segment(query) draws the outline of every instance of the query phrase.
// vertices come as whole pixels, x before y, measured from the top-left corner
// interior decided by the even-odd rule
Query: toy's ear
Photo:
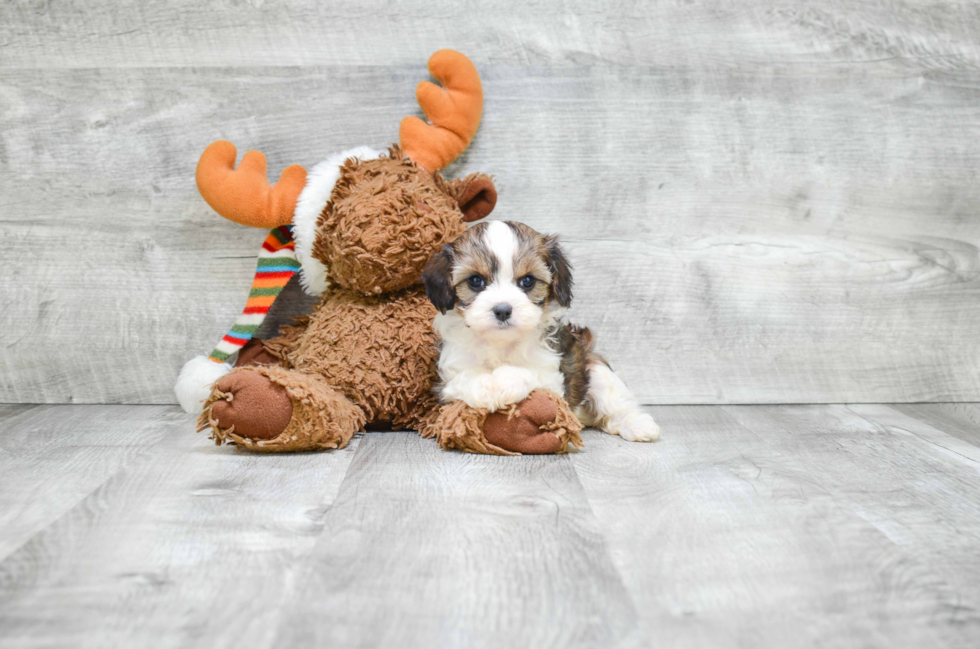
[[[456,300],[456,295],[452,280],[452,275],[454,252],[453,244],[446,244],[439,253],[434,256],[428,263],[422,275],[427,297],[440,312],[444,314],[455,306]]]
[[[551,295],[563,307],[569,307],[572,299],[572,286],[571,265],[567,260],[558,242],[558,237],[553,235],[545,238],[545,260],[552,274]]]
[[[477,221],[489,215],[494,209],[497,199],[497,192],[491,178],[483,174],[475,173],[461,179],[454,180],[449,183],[451,189],[463,214],[465,223]]]

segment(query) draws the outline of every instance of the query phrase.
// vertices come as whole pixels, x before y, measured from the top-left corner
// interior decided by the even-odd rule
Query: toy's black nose
[[[498,321],[505,322],[509,319],[512,313],[512,309],[511,305],[505,303],[501,303],[494,306],[492,310]]]

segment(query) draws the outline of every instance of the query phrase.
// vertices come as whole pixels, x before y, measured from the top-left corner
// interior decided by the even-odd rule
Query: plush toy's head
[[[478,220],[490,214],[496,202],[496,191],[491,179],[481,173],[447,183],[438,172],[464,151],[477,130],[482,112],[482,86],[476,68],[464,55],[451,50],[441,50],[429,58],[429,71],[443,84],[442,88],[424,80],[416,89],[417,98],[430,123],[408,116],[400,123],[400,145],[393,145],[386,154],[363,146],[338,154],[314,167],[309,174],[297,164],[286,168],[275,185],[268,185],[264,155],[254,151],[247,152],[235,170],[236,148],[226,141],[213,142],[202,155],[197,168],[197,183],[202,196],[222,216],[245,225],[270,228],[292,224],[303,284],[309,293],[320,294],[331,283],[366,294],[383,294],[418,283],[427,260],[463,231],[465,222]]]
[[[392,146],[386,155],[367,161],[352,159],[345,161],[328,203],[317,219],[311,256],[325,267],[327,280],[340,286],[366,294],[382,294],[405,288],[418,282],[427,260],[464,231],[464,222],[482,218],[492,209],[497,194],[488,176],[474,174],[464,179],[446,182],[440,175],[422,168],[402,155],[400,147]]]

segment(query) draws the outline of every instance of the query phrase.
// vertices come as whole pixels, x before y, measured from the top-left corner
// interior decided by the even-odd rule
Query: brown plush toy
[[[371,424],[417,430],[446,448],[495,454],[563,452],[571,444],[580,445],[580,425],[560,395],[538,391],[506,412],[488,413],[459,402],[441,406],[435,401],[437,338],[432,326],[435,309],[427,299],[420,278],[427,261],[471,222],[487,216],[494,208],[497,193],[491,179],[482,173],[447,182],[438,172],[466,149],[478,126],[482,111],[482,87],[475,66],[461,53],[445,49],[431,56],[428,69],[443,87],[422,81],[416,95],[430,123],[409,116],[401,123],[400,142],[384,153],[363,147],[346,151],[307,171],[296,165],[287,168],[273,187],[267,181],[264,155],[249,151],[235,170],[236,148],[228,142],[215,142],[205,150],[198,165],[197,182],[202,195],[220,215],[248,226],[273,228],[262,247],[255,279],[245,311],[209,357],[200,356],[185,364],[175,390],[186,411],[200,413],[198,430],[209,429],[217,443],[230,442],[255,451],[289,451],[344,447],[355,433]],[[312,313],[282,328],[280,337],[264,341],[252,337],[288,278],[298,272],[304,289],[321,298]],[[228,360],[237,352],[234,367]]]

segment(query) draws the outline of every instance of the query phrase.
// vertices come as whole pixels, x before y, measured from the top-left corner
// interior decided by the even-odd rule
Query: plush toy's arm
[[[264,349],[275,356],[286,366],[290,366],[289,355],[298,348],[301,339],[308,328],[310,323],[310,315],[297,316],[290,324],[281,326],[277,337],[263,341]]]

